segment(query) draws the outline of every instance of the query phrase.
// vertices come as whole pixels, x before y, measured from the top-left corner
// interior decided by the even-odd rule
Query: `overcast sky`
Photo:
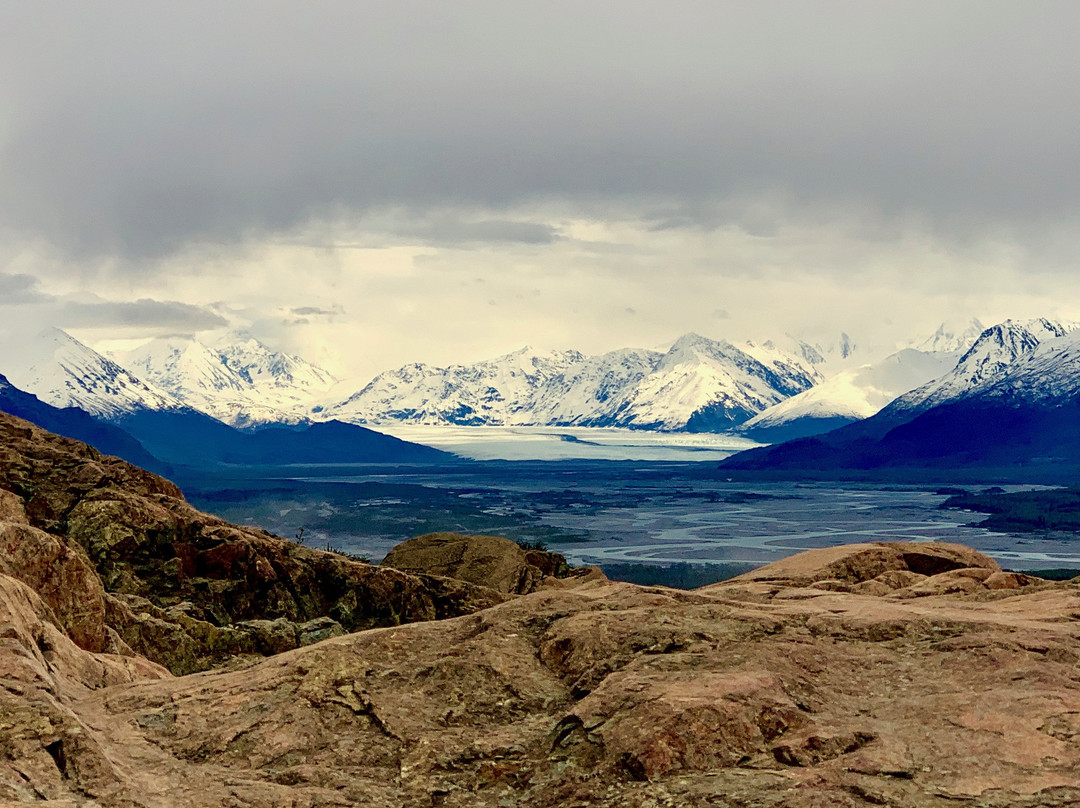
[[[439,1],[88,3],[0,0],[0,323],[9,328],[54,323],[101,347],[163,334],[235,327],[359,378],[410,361],[473,361],[528,345],[591,351],[660,345],[689,330],[733,339],[793,333],[824,340],[843,329],[864,342],[886,345],[934,329],[939,321],[1080,314],[1080,2],[734,2]]]

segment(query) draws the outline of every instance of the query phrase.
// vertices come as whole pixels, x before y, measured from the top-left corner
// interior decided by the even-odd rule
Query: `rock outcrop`
[[[569,578],[455,618],[386,626],[344,635],[330,616],[310,618],[287,586],[296,607],[235,620],[257,604],[239,604],[220,625],[191,614],[217,601],[150,601],[140,588],[162,557],[151,552],[154,542],[188,541],[198,554],[219,548],[207,534],[248,541],[218,566],[196,564],[192,579],[226,590],[238,579],[205,575],[207,568],[252,576],[262,558],[276,571],[318,562],[295,548],[275,548],[272,538],[188,513],[166,483],[92,455],[70,470],[74,482],[111,479],[76,496],[35,479],[48,466],[40,455],[21,461],[27,470],[0,500],[6,540],[0,583],[0,803],[129,808],[187,808],[374,805],[428,808],[736,806],[771,808],[884,805],[908,808],[1064,808],[1080,801],[1080,582],[1052,583],[1000,571],[991,560],[953,544],[876,544],[812,551],[727,582],[689,592],[609,582],[598,576]],[[163,490],[137,494],[162,509],[100,540],[130,548],[136,560],[101,564],[96,549],[70,537],[70,513],[85,503],[130,504],[139,484]],[[224,668],[178,677],[138,653],[171,636],[177,644],[253,643],[276,655],[236,659]],[[400,604],[409,580],[429,580],[387,568],[391,603]],[[39,551],[53,560],[62,587],[35,560]],[[130,591],[92,584],[100,569]],[[495,591],[458,582],[465,594]],[[30,435],[48,449],[48,436]]]
[[[204,669],[236,655],[276,653],[325,634],[308,628],[312,621],[331,619],[341,632],[470,613],[506,599],[496,590],[452,579],[415,575],[363,562],[341,554],[308,549],[260,530],[235,526],[192,508],[173,483],[70,439],[60,438],[12,416],[0,416],[0,570],[32,586],[56,614],[59,624],[80,647],[95,652],[111,647],[131,649],[181,674]],[[271,629],[264,622],[283,621]]]
[[[0,575],[0,671],[0,750],[0,800],[94,801],[103,806],[337,805],[442,806],[864,806],[1067,806],[1080,799],[1080,587],[1034,580],[1019,588],[993,588],[990,560],[964,555],[965,566],[932,575],[893,569],[853,585],[860,586],[890,575],[890,596],[816,588],[814,583],[836,580],[836,557],[867,552],[862,545],[813,561],[813,553],[756,574],[689,593],[601,581],[545,588],[471,615],[339,636],[242,666],[175,679],[148,661],[81,650],[55,625],[49,607],[23,583]],[[935,577],[973,570],[981,590],[910,594]],[[958,548],[924,544],[924,558],[956,561]],[[786,582],[792,568],[812,584]],[[904,554],[906,546],[877,548]]]

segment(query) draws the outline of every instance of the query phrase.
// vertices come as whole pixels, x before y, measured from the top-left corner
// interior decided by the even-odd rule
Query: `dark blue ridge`
[[[440,450],[409,442],[362,427],[335,421],[314,424],[300,428],[292,426],[267,426],[253,432],[240,431],[193,409],[177,410],[144,410],[126,414],[113,421],[134,436],[154,455],[172,464],[198,467],[223,464],[254,465],[273,465],[325,463],[444,463],[457,460],[454,456]]]
[[[826,433],[742,452],[721,462],[721,468],[733,470],[816,471],[916,468],[957,469],[988,468],[1046,469],[1050,467],[1074,470],[1080,466],[1080,400],[1053,406],[974,397],[933,407],[925,411],[900,414],[886,410],[870,418]]]
[[[117,456],[133,464],[157,473],[166,473],[170,471],[168,465],[152,455],[136,438],[114,425],[97,421],[83,410],[74,407],[58,408],[43,402],[35,396],[13,386],[4,376],[0,374],[0,411],[26,420],[50,432],[88,444],[104,454]]]

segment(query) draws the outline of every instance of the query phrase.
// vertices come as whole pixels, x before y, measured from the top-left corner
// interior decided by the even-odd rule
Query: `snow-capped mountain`
[[[1,370],[17,388],[33,394],[54,407],[77,407],[104,420],[114,420],[126,414],[138,411],[179,409],[184,406],[178,399],[161,389],[140,379],[115,362],[103,356],[59,329],[49,328],[32,339],[19,341],[18,345],[7,345],[0,349]]]
[[[412,423],[478,425],[554,425],[613,426],[665,430],[709,430],[737,424],[769,406],[822,380],[807,361],[768,344],[736,346],[690,334],[678,339],[666,353],[629,349],[589,357],[575,351],[538,352],[528,348],[485,362],[441,368],[417,364],[385,372],[346,400],[317,409],[313,416],[362,423],[401,421]]]
[[[887,408],[892,412],[905,412],[925,409],[966,396],[990,386],[1002,378],[1014,363],[1036,350],[1042,342],[1062,337],[1077,329],[1076,323],[1041,318],[1029,320],[1008,320],[985,329],[971,347],[961,357],[952,371],[900,397]]]
[[[1071,327],[1067,324],[1049,320],[1007,321],[984,330],[980,322],[974,319],[960,326],[942,324],[933,335],[917,344],[919,348],[908,348],[892,354],[880,361],[840,371],[812,389],[784,401],[754,417],[740,427],[740,431],[759,440],[774,442],[818,434],[851,422],[868,418],[887,406],[894,409],[928,406],[954,398],[991,380],[999,378],[1006,367],[1036,347],[1041,340],[1063,334]]]
[[[552,382],[586,357],[576,351],[538,351],[527,346],[519,351],[471,365],[453,365],[443,368],[417,363],[379,374],[362,389],[342,401],[315,409],[313,416],[322,419],[332,418],[354,423],[371,423],[399,421],[422,424],[497,425],[532,423],[529,413],[530,405],[539,391],[548,389]]]
[[[908,348],[892,354],[880,361],[841,371],[820,384],[770,407],[741,425],[739,431],[761,441],[774,442],[818,434],[848,423],[870,417],[901,395],[949,372],[960,358],[958,352],[928,352]]]
[[[308,395],[328,391],[338,380],[333,374],[297,356],[273,350],[246,332],[232,332],[221,337],[209,346],[223,359],[225,364],[245,381],[265,394],[286,401],[298,400]]]
[[[927,339],[912,342],[919,347],[903,349],[876,361],[838,369],[828,375],[823,383],[781,402],[753,417],[740,427],[739,431],[761,441],[775,442],[817,434],[872,416],[899,396],[937,379],[952,370],[961,356],[976,342],[983,330],[981,323],[973,319],[960,326],[944,323]],[[855,344],[844,334],[832,350],[834,361],[822,360],[818,369],[837,368],[836,358],[849,358],[855,354]]]
[[[122,363],[187,405],[233,426],[244,427],[270,423],[297,423],[305,420],[303,414],[313,401],[326,394],[337,381],[330,373],[298,357],[274,351],[247,334],[229,334],[209,346],[193,338],[162,338],[153,340],[137,348],[115,355]]]
[[[595,356],[578,355],[577,360],[561,374],[556,382],[537,390],[530,403],[529,410],[531,420],[536,423],[600,426],[612,425],[617,416],[614,412],[626,391],[634,388],[655,369],[663,356],[660,352],[627,348]]]
[[[922,341],[910,346],[919,351],[929,353],[964,353],[977,341],[986,327],[977,319],[973,318],[964,324],[942,323],[938,328],[935,333]]]
[[[804,440],[748,451],[722,462],[729,469],[762,469],[791,471],[843,469],[884,470],[903,467],[930,470],[937,475],[953,474],[958,469],[981,468],[1016,479],[1059,482],[1074,477],[1080,467],[1080,333],[1075,324],[1047,320],[1007,321],[987,329],[949,374],[901,397],[868,419]]]
[[[418,362],[378,375],[360,391],[337,403],[316,408],[313,416],[322,420],[331,418],[354,423],[371,423],[399,421],[422,424],[496,425],[529,423],[528,408],[537,392],[546,388],[584,357],[576,351],[537,351],[528,346],[518,351],[471,365],[452,365],[443,369]]]
[[[864,361],[869,352],[865,346],[858,343],[846,333],[841,332],[837,337],[831,340],[808,343],[788,334],[779,346],[789,352],[801,357],[816,368],[826,378],[842,370],[850,368],[856,362]]]
[[[687,334],[680,338],[660,360],[654,371],[628,392],[617,411],[618,425],[646,429],[686,429],[690,431],[711,431],[728,428],[744,421],[765,409],[820,382],[822,377],[803,360],[777,349],[770,343],[759,346],[749,342],[737,347],[726,341],[713,341],[695,334]]]

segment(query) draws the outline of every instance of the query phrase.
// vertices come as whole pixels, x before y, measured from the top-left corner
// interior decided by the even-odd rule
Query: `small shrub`
[[[538,539],[531,541],[527,539],[520,539],[516,542],[524,551],[537,551],[548,552],[548,545],[542,540]]]

